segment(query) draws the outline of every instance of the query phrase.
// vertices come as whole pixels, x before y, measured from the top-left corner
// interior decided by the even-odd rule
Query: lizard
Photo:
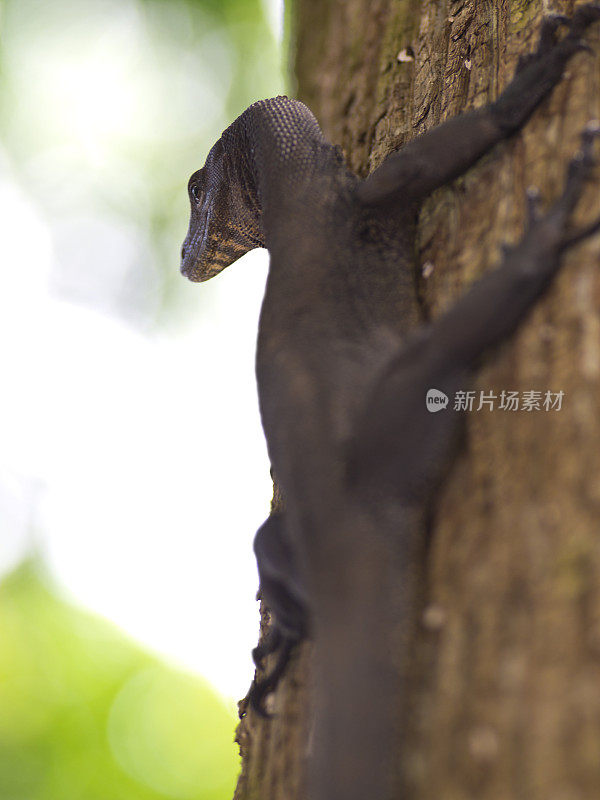
[[[585,4],[568,17],[556,15],[543,19],[536,50],[520,59],[513,80],[490,104],[446,121],[392,153],[363,181],[347,168],[340,148],[327,142],[310,110],[301,102],[282,96],[254,103],[225,130],[188,184],[191,223],[181,251],[181,273],[193,282],[207,281],[255,246],[269,249],[270,263],[258,329],[256,371],[261,416],[271,464],[285,497],[285,511],[272,514],[256,533],[255,546],[262,597],[272,614],[272,630],[254,652],[257,665],[272,651],[279,655],[274,671],[253,685],[248,698],[260,712],[266,694],[273,691],[295,645],[309,633],[314,642],[314,726],[308,770],[308,796],[313,800],[389,800],[393,790],[392,751],[397,740],[410,646],[416,623],[419,565],[424,543],[425,516],[454,451],[461,414],[451,408],[429,415],[424,397],[431,386],[450,396],[471,379],[483,356],[513,333],[559,270],[564,252],[599,229],[600,219],[575,230],[569,219],[594,168],[593,144],[600,126],[591,122],[583,132],[581,150],[569,163],[563,192],[544,214],[533,192],[528,199],[528,220],[523,238],[436,320],[422,322],[415,287],[414,250],[419,208],[430,192],[458,177],[498,143],[517,133],[562,77],[571,56],[589,48],[583,38],[588,26],[600,20],[600,4]]]

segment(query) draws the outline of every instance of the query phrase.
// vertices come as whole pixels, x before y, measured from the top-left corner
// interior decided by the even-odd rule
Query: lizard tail
[[[343,529],[343,553],[337,556],[335,574],[329,573],[326,587],[314,587],[320,595],[315,623],[315,725],[311,746],[309,797],[313,800],[391,800],[398,777],[393,755],[399,752],[406,711],[406,687],[418,608],[423,539],[422,526],[397,509],[383,514],[379,508],[370,518],[355,516]]]

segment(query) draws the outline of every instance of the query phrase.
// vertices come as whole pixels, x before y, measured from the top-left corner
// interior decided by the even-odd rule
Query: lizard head
[[[181,273],[193,281],[205,281],[217,274],[250,250],[263,245],[260,218],[260,209],[254,185],[250,175],[229,142],[225,143],[221,137],[209,152],[204,167],[192,175],[188,184],[188,192],[191,208],[189,229],[181,250]]]

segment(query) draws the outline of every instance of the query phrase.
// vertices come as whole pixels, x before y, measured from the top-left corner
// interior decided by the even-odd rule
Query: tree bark
[[[561,411],[474,411],[468,414],[463,445],[437,501],[426,567],[426,598],[414,660],[409,733],[398,760],[408,778],[411,800],[509,800],[590,800],[600,793],[600,235],[571,251],[556,282],[512,340],[487,360],[472,388],[500,395],[501,390],[564,392]],[[513,75],[519,55],[534,49],[543,12],[572,13],[575,3],[530,1],[369,0],[296,0],[294,40],[298,96],[312,108],[328,138],[343,146],[349,165],[364,177],[393,149],[443,120],[495,98]],[[523,228],[526,187],[536,184],[547,202],[561,190],[567,159],[578,149],[578,133],[589,119],[600,117],[599,26],[586,37],[597,55],[581,54],[572,59],[567,75],[518,136],[498,147],[462,178],[434,195],[422,210],[417,261],[425,270],[419,281],[424,315],[437,316],[479,275],[498,262],[501,243],[517,240]],[[262,721],[247,713],[239,728],[243,765],[235,800],[300,800],[303,796],[303,772],[309,746],[309,647],[303,648],[276,694],[274,719]],[[600,213],[597,181],[579,207],[577,221],[589,220]]]

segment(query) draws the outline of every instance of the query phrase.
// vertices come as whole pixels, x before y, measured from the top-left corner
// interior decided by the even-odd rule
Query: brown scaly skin
[[[310,631],[315,641],[315,723],[309,781],[310,800],[388,800],[393,796],[391,754],[397,743],[403,686],[414,624],[424,514],[447,461],[460,416],[451,409],[429,415],[423,398],[431,386],[450,394],[466,385],[481,355],[511,334],[557,273],[564,250],[600,228],[600,220],[579,231],[569,230],[569,218],[593,166],[592,149],[598,126],[587,126],[580,154],[570,163],[564,192],[543,217],[532,204],[528,229],[519,245],[506,253],[500,267],[484,275],[440,320],[419,327],[413,261],[416,219],[421,202],[433,190],[461,174],[496,143],[516,132],[561,79],[565,65],[575,53],[588,47],[580,40],[589,25],[600,19],[600,5],[580,6],[571,20],[556,16],[545,21],[537,51],[521,61],[514,79],[494,104],[445,122],[392,155],[363,182],[346,169],[338,149],[326,143],[312,113],[300,102],[281,97],[253,104],[225,132],[209,153],[205,167],[190,178],[191,221],[182,252],[182,273],[194,281],[207,280],[254,246],[268,247],[271,261],[259,329],[256,368],[262,418],[271,460],[286,497],[286,513],[272,516],[259,530],[255,543],[263,596],[274,615],[271,635],[254,653],[258,663],[268,651],[280,654],[275,674],[253,685],[249,699],[259,709],[265,693],[273,690],[294,643]]]

